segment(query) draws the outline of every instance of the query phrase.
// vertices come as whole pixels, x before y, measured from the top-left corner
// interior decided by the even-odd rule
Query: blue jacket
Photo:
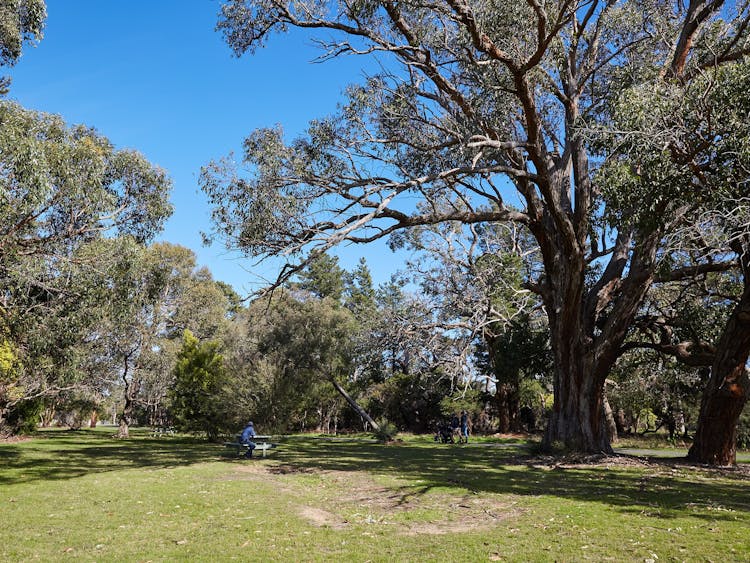
[[[254,427],[252,423],[249,423],[242,432],[240,440],[243,443],[251,441],[251,438],[256,435]]]

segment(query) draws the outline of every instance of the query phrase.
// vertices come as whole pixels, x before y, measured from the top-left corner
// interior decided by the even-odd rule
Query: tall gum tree
[[[234,0],[223,5],[218,26],[238,56],[263,46],[271,34],[297,28],[309,30],[323,48],[321,59],[350,54],[377,56],[381,71],[350,91],[336,116],[312,122],[307,134],[286,145],[281,129],[258,129],[246,139],[244,159],[250,170],[244,174],[228,159],[205,166],[201,184],[212,203],[217,236],[252,256],[288,256],[282,279],[301,269],[308,258],[342,242],[365,243],[393,235],[406,228],[455,220],[467,224],[515,222],[526,226],[539,246],[544,273],[527,280],[527,287],[539,295],[548,315],[554,361],[555,400],[545,437],[546,446],[560,443],[570,449],[587,452],[611,452],[603,408],[603,386],[656,273],[662,241],[686,216],[685,207],[659,190],[646,191],[638,204],[658,220],[637,222],[619,221],[634,209],[609,210],[616,202],[606,200],[596,180],[595,171],[618,147],[605,146],[592,153],[584,132],[591,124],[608,126],[620,91],[644,84],[688,82],[705,68],[736,62],[746,55],[748,12],[744,3],[722,11],[723,2],[567,1],[500,3],[483,0],[397,1],[382,0],[336,1]],[[694,172],[694,158],[671,151],[687,176]],[[523,203],[519,211],[507,203],[514,197]]]
[[[91,295],[106,285],[96,275],[106,268],[110,255],[108,247],[99,243],[115,236],[129,236],[143,244],[159,231],[172,210],[168,200],[171,183],[165,172],[134,151],[116,149],[110,141],[89,127],[68,125],[58,116],[27,110],[12,102],[0,101],[0,337],[8,343],[18,360],[11,377],[0,377],[0,427],[8,409],[29,399],[53,396],[72,385],[72,366],[74,362],[65,360],[81,355],[74,351],[88,342],[87,335],[100,329],[89,324],[96,322],[97,305],[107,302],[107,294],[97,303]]]

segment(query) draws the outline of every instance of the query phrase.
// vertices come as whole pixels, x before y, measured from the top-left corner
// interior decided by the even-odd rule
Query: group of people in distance
[[[469,431],[469,418],[466,410],[462,410],[460,414],[454,413],[450,421],[443,421],[438,424],[437,432],[435,436],[434,440],[443,443],[455,443],[456,439],[460,443],[468,443]]]

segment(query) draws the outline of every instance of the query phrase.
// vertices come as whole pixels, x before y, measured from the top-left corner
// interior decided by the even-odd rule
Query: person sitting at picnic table
[[[246,458],[251,458],[253,454],[253,450],[256,448],[256,444],[251,439],[256,436],[256,432],[252,421],[249,421],[246,426],[241,433],[239,443],[248,448],[247,452],[245,455]]]

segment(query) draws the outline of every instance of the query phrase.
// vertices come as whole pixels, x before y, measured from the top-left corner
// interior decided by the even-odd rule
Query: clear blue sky
[[[62,115],[70,123],[93,125],[119,148],[136,148],[152,162],[166,169],[174,182],[172,201],[175,211],[160,239],[193,248],[201,265],[208,266],[216,278],[231,283],[241,294],[258,288],[259,276],[272,277],[275,271],[269,266],[254,267],[251,261],[230,255],[218,245],[203,248],[199,232],[210,228],[208,207],[196,183],[200,167],[211,159],[222,157],[231,151],[241,154],[241,142],[254,128],[281,124],[289,136],[302,132],[310,119],[333,113],[346,85],[361,79],[363,58],[351,58],[319,64],[311,63],[318,52],[304,35],[279,35],[255,55],[236,59],[215,28],[220,0],[47,0],[48,14],[44,39],[34,48],[27,46],[18,64],[6,72],[14,78],[9,97],[28,108]],[[361,256],[366,256],[376,282],[386,281],[398,265],[397,258],[380,245],[349,248],[340,252],[342,267],[351,268]]]

